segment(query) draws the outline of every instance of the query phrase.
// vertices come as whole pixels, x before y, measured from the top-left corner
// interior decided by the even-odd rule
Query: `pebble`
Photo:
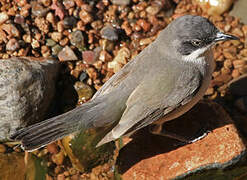
[[[84,38],[84,37],[81,31],[79,30],[75,30],[77,31],[73,31],[71,34],[70,39],[70,43],[76,47],[81,51],[83,50],[85,45]]]
[[[65,17],[63,21],[65,27],[70,28],[76,26],[77,22],[77,19],[76,18],[72,16],[67,16],[69,17]]]
[[[83,61],[87,64],[93,64],[97,59],[95,52],[93,51],[87,50],[89,51],[83,51],[82,53]]]
[[[0,24],[2,24],[9,19],[9,17],[7,13],[5,12],[1,12],[0,15]]]
[[[115,5],[129,5],[130,4],[130,0],[111,0],[111,2]]]
[[[114,72],[115,73],[119,71],[123,65],[127,63],[128,59],[129,59],[131,54],[130,55],[130,50],[128,48],[124,47],[120,49],[117,54],[113,60],[114,61],[109,62],[108,64],[108,68],[112,68]]]
[[[17,14],[14,19],[14,22],[17,24],[24,24],[25,22],[25,18],[22,16],[18,14]]]
[[[57,56],[59,52],[63,49],[60,45],[56,44],[56,45],[52,47],[52,55],[53,55]]]
[[[62,165],[64,160],[64,155],[63,151],[58,152],[60,153],[54,154],[53,154],[51,158],[54,163],[58,165]]]
[[[153,6],[149,6],[146,8],[146,12],[151,15],[155,15],[160,11],[160,7],[156,5],[151,5]]]
[[[75,89],[78,95],[78,104],[81,104],[87,101],[92,98],[92,97],[94,93],[93,89],[88,85],[80,81],[77,81],[74,86]]]
[[[118,34],[115,28],[110,25],[106,25],[105,27],[101,29],[100,33],[102,38],[104,38],[111,41],[115,41],[118,40]]]
[[[196,0],[195,2],[201,6],[203,10],[207,12],[210,15],[220,15],[227,11],[231,6],[233,2],[233,0]]]
[[[65,0],[63,1],[63,5],[64,5],[66,9],[69,9],[75,6],[75,2],[71,0]]]
[[[56,45],[56,42],[54,40],[50,39],[46,39],[46,46],[52,47]]]
[[[6,152],[6,148],[5,145],[1,144],[0,145],[0,153],[5,153]]]
[[[78,60],[77,56],[75,54],[72,49],[68,46],[66,46],[58,53],[58,57],[60,61],[69,61]]]
[[[234,60],[233,63],[234,68],[236,69],[242,67],[247,64],[247,60]]]
[[[32,1],[31,4],[32,9],[32,13],[33,15],[38,17],[42,17],[46,16],[46,15],[49,10],[48,8],[44,8],[42,5],[35,1]]]
[[[61,32],[52,32],[51,35],[51,37],[54,41],[59,42],[62,38],[63,36]]]
[[[61,21],[64,17],[65,15],[65,12],[61,4],[57,1],[53,1],[53,3],[50,8],[53,10],[55,10],[55,15],[59,17]]]
[[[16,37],[20,38],[18,37],[20,37],[20,33],[18,29],[12,24],[3,24],[1,27],[1,29],[8,33],[8,35]]]
[[[6,50],[10,51],[14,51],[20,48],[20,46],[18,42],[15,38],[11,38],[13,39],[10,39],[6,45]]]
[[[83,71],[80,75],[79,78],[80,81],[82,82],[88,78],[88,77],[87,73]]]
[[[59,152],[58,147],[56,144],[57,143],[50,143],[52,144],[48,144],[47,147],[48,152],[50,152],[52,154],[57,154]]]

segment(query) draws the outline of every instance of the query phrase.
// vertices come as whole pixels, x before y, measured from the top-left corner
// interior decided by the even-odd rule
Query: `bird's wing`
[[[125,134],[136,130],[148,125],[164,116],[179,106],[183,105],[189,102],[192,97],[198,90],[200,86],[201,82],[201,76],[200,71],[196,69],[191,68],[183,72],[165,73],[159,73],[154,76],[150,76],[141,83],[138,86],[132,93],[129,97],[126,103],[127,107],[124,112],[119,122],[98,144],[98,146],[116,139]]]

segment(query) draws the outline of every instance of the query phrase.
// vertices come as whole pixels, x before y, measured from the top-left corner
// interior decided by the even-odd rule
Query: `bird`
[[[117,72],[95,93],[91,100],[65,113],[40,122],[18,130],[10,136],[10,140],[20,141],[23,149],[27,151],[32,151],[51,143],[75,132],[84,131],[90,128],[109,127],[108,133],[98,142],[97,147],[124,136],[128,136],[140,129],[146,126],[150,125],[151,133],[158,134],[165,134],[160,127],[166,122],[175,119],[191,109],[203,96],[209,86],[215,66],[213,55],[213,47],[218,41],[239,40],[238,37],[221,32],[215,25],[206,18],[201,16],[189,15],[185,15],[175,19],[164,29],[159,34],[157,38],[124,66],[121,70]]]

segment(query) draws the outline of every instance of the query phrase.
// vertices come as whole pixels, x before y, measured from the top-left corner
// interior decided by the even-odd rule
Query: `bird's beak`
[[[220,41],[235,40],[239,40],[239,38],[235,36],[227,34],[221,33],[223,32],[218,32],[216,35],[215,39],[214,40],[215,42]]]

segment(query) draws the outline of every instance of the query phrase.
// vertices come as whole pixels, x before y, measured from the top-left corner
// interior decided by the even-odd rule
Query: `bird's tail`
[[[98,118],[98,114],[100,114],[95,111],[100,111],[101,105],[93,102],[88,102],[68,112],[63,114],[46,120],[41,122],[19,130],[14,133],[10,138],[11,139],[17,141],[21,141],[22,148],[27,151],[32,151],[39,148],[44,146],[52,142],[60,139],[74,132],[92,127],[93,127],[94,120]]]

